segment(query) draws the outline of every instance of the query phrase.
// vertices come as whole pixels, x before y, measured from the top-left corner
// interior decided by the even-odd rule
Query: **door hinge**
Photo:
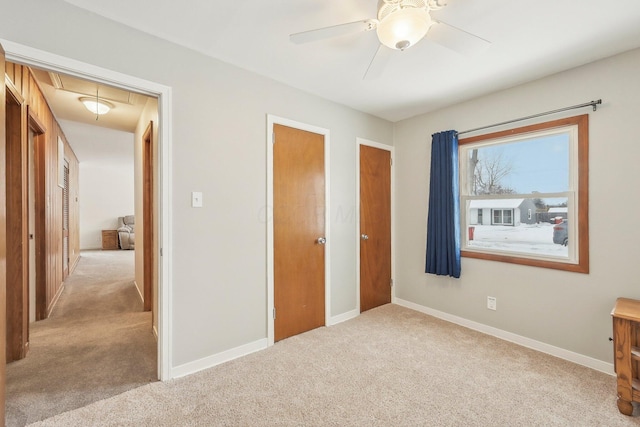
[[[274,306],[273,311],[273,318],[275,321],[276,317],[276,309]]]
[[[274,131],[272,134],[272,144],[275,144],[276,140],[276,135]]]
[[[394,286],[394,282],[392,278],[390,281],[390,286],[393,287]]]
[[[162,246],[159,250],[160,255],[162,258],[163,254],[163,250]]]
[[[393,164],[393,160],[394,159],[390,158],[390,163],[391,167]]]

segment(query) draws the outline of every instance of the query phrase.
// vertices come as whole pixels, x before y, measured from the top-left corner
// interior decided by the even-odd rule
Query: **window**
[[[588,273],[588,114],[510,130],[466,138],[459,141],[462,256]],[[483,213],[490,216],[491,221],[483,222]]]
[[[493,209],[493,220],[492,225],[513,225],[512,215],[513,211],[508,209]]]

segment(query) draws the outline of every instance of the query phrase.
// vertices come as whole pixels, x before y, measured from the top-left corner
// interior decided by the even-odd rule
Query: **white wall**
[[[270,114],[329,129],[331,133],[331,234],[332,244],[331,275],[332,297],[329,303],[334,316],[356,309],[355,218],[344,218],[343,213],[355,210],[355,190],[356,136],[393,145],[393,127],[391,123],[328,101],[112,22],[59,0],[44,1],[25,0],[4,5],[0,18],[0,37],[5,39],[172,87],[172,198],[172,301],[173,367],[179,366],[247,344],[266,339],[267,324],[266,289],[266,224],[261,216],[266,204],[266,116]],[[204,208],[195,209],[190,207],[190,191],[203,191]]]
[[[133,134],[125,132],[69,121],[61,120],[60,123],[79,161],[80,250],[101,249],[101,230],[114,230],[118,228],[117,217],[134,214],[134,157]]]
[[[640,50],[636,50],[435,112],[396,123],[395,128],[397,195],[396,203],[397,245],[396,296],[416,304],[496,328],[609,363],[613,361],[612,344],[607,340],[612,334],[611,310],[617,297],[640,298],[640,288],[636,268],[640,255],[640,228],[635,226],[635,217],[612,216],[610,207],[624,204],[626,212],[640,212],[638,161],[640,157],[637,124],[640,113],[640,85],[637,80],[640,67]],[[580,274],[476,259],[462,258],[462,277],[458,280],[425,274],[424,269],[431,133],[449,129],[464,130],[594,100],[602,97],[604,104],[595,113],[588,108],[564,115],[590,114],[589,207],[590,233],[590,274]],[[486,296],[497,297],[497,311],[486,310]],[[541,120],[558,118],[558,114]]]
[[[80,250],[101,249],[101,230],[116,230],[118,226],[117,217],[134,214],[134,198],[133,183],[134,177],[132,165],[107,164],[103,165],[90,164],[86,165],[80,162],[80,201]]]

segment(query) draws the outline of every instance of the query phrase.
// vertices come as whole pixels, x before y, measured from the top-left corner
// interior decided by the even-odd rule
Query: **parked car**
[[[568,246],[568,225],[567,220],[565,220],[553,226],[553,242],[556,244],[561,244],[564,246]]]

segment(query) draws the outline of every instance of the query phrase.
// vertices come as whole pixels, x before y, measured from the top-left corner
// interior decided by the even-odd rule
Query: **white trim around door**
[[[356,234],[355,232],[356,246],[356,305],[358,313],[360,313],[360,263],[361,259],[360,248],[360,242],[361,236],[360,231],[361,227],[360,220],[360,146],[364,145],[387,151],[389,151],[392,160],[391,171],[391,243],[391,269],[393,286],[391,290],[391,301],[395,303],[395,223],[394,219],[395,205],[395,169],[393,162],[395,152],[393,146],[388,145],[357,137],[356,140],[356,163],[355,167],[356,171]]]
[[[8,40],[0,39],[0,43],[4,47],[8,61],[66,74],[83,79],[105,84],[151,96],[158,97],[159,130],[158,141],[159,162],[158,166],[159,184],[158,210],[157,214],[158,226],[158,245],[159,251],[156,255],[159,267],[157,273],[158,287],[158,375],[160,380],[165,381],[172,378],[171,368],[172,333],[171,329],[172,299],[171,262],[172,251],[171,234],[171,126],[172,114],[171,87],[134,77],[13,42]]]
[[[268,114],[267,119],[267,196],[266,205],[263,214],[267,230],[267,330],[268,346],[273,345],[275,336],[273,312],[274,308],[274,238],[273,215],[273,145],[274,125],[278,124],[322,135],[324,136],[325,182],[325,235],[326,239],[325,250],[325,325],[328,325],[331,317],[331,307],[330,252],[331,244],[330,219],[330,131],[327,129]]]

